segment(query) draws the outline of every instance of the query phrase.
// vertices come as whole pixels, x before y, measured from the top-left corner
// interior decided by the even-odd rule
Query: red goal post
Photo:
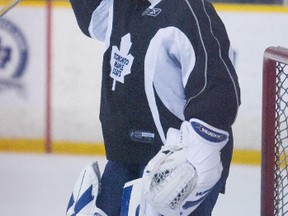
[[[262,143],[261,166],[261,216],[288,216],[288,65],[288,49],[283,47],[269,47],[264,51],[263,68],[263,86],[262,109]]]

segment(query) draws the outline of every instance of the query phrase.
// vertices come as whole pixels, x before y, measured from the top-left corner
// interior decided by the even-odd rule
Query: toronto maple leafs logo
[[[131,68],[134,58],[129,52],[130,49],[132,44],[131,41],[131,36],[129,32],[128,34],[127,34],[121,38],[120,49],[117,48],[117,46],[113,46],[112,48],[110,64],[111,66],[111,70],[110,77],[114,79],[113,81],[112,90],[115,91],[117,81],[123,83],[124,85],[124,77],[129,74],[131,73]]]

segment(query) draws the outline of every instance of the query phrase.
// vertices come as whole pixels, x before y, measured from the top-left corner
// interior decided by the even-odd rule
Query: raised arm
[[[72,7],[74,13],[79,27],[83,33],[89,37],[91,37],[88,28],[89,30],[89,26],[91,19],[93,11],[98,7],[101,2],[101,0],[70,0],[70,3]]]

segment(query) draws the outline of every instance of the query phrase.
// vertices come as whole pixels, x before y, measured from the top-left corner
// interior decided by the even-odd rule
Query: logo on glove
[[[210,141],[213,142],[217,143],[222,142],[227,139],[227,135],[214,131],[197,122],[191,122],[192,127],[198,135],[199,135],[205,139]]]

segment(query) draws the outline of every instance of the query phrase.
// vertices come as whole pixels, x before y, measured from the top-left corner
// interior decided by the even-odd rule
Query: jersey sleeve
[[[235,69],[229,56],[230,42],[225,27],[223,23],[210,3],[206,3],[202,9],[204,11],[200,14],[195,14],[195,19],[198,23],[198,31],[189,33],[188,35],[194,48],[196,59],[194,67],[190,73],[184,88],[185,88],[186,104],[184,108],[184,113],[185,119],[197,118],[202,120],[215,127],[227,130],[234,123],[240,103],[240,90],[237,75]]]
[[[89,37],[91,37],[90,33],[89,32],[89,27],[92,15],[95,9],[100,5],[101,1],[102,0],[70,0],[70,2],[79,27],[84,34]]]
[[[98,7],[96,8],[92,14],[91,19],[89,26],[89,32],[91,37],[95,39],[97,39],[104,42],[106,38],[106,34],[110,34],[112,26],[113,6],[113,0],[102,0],[102,1]]]

